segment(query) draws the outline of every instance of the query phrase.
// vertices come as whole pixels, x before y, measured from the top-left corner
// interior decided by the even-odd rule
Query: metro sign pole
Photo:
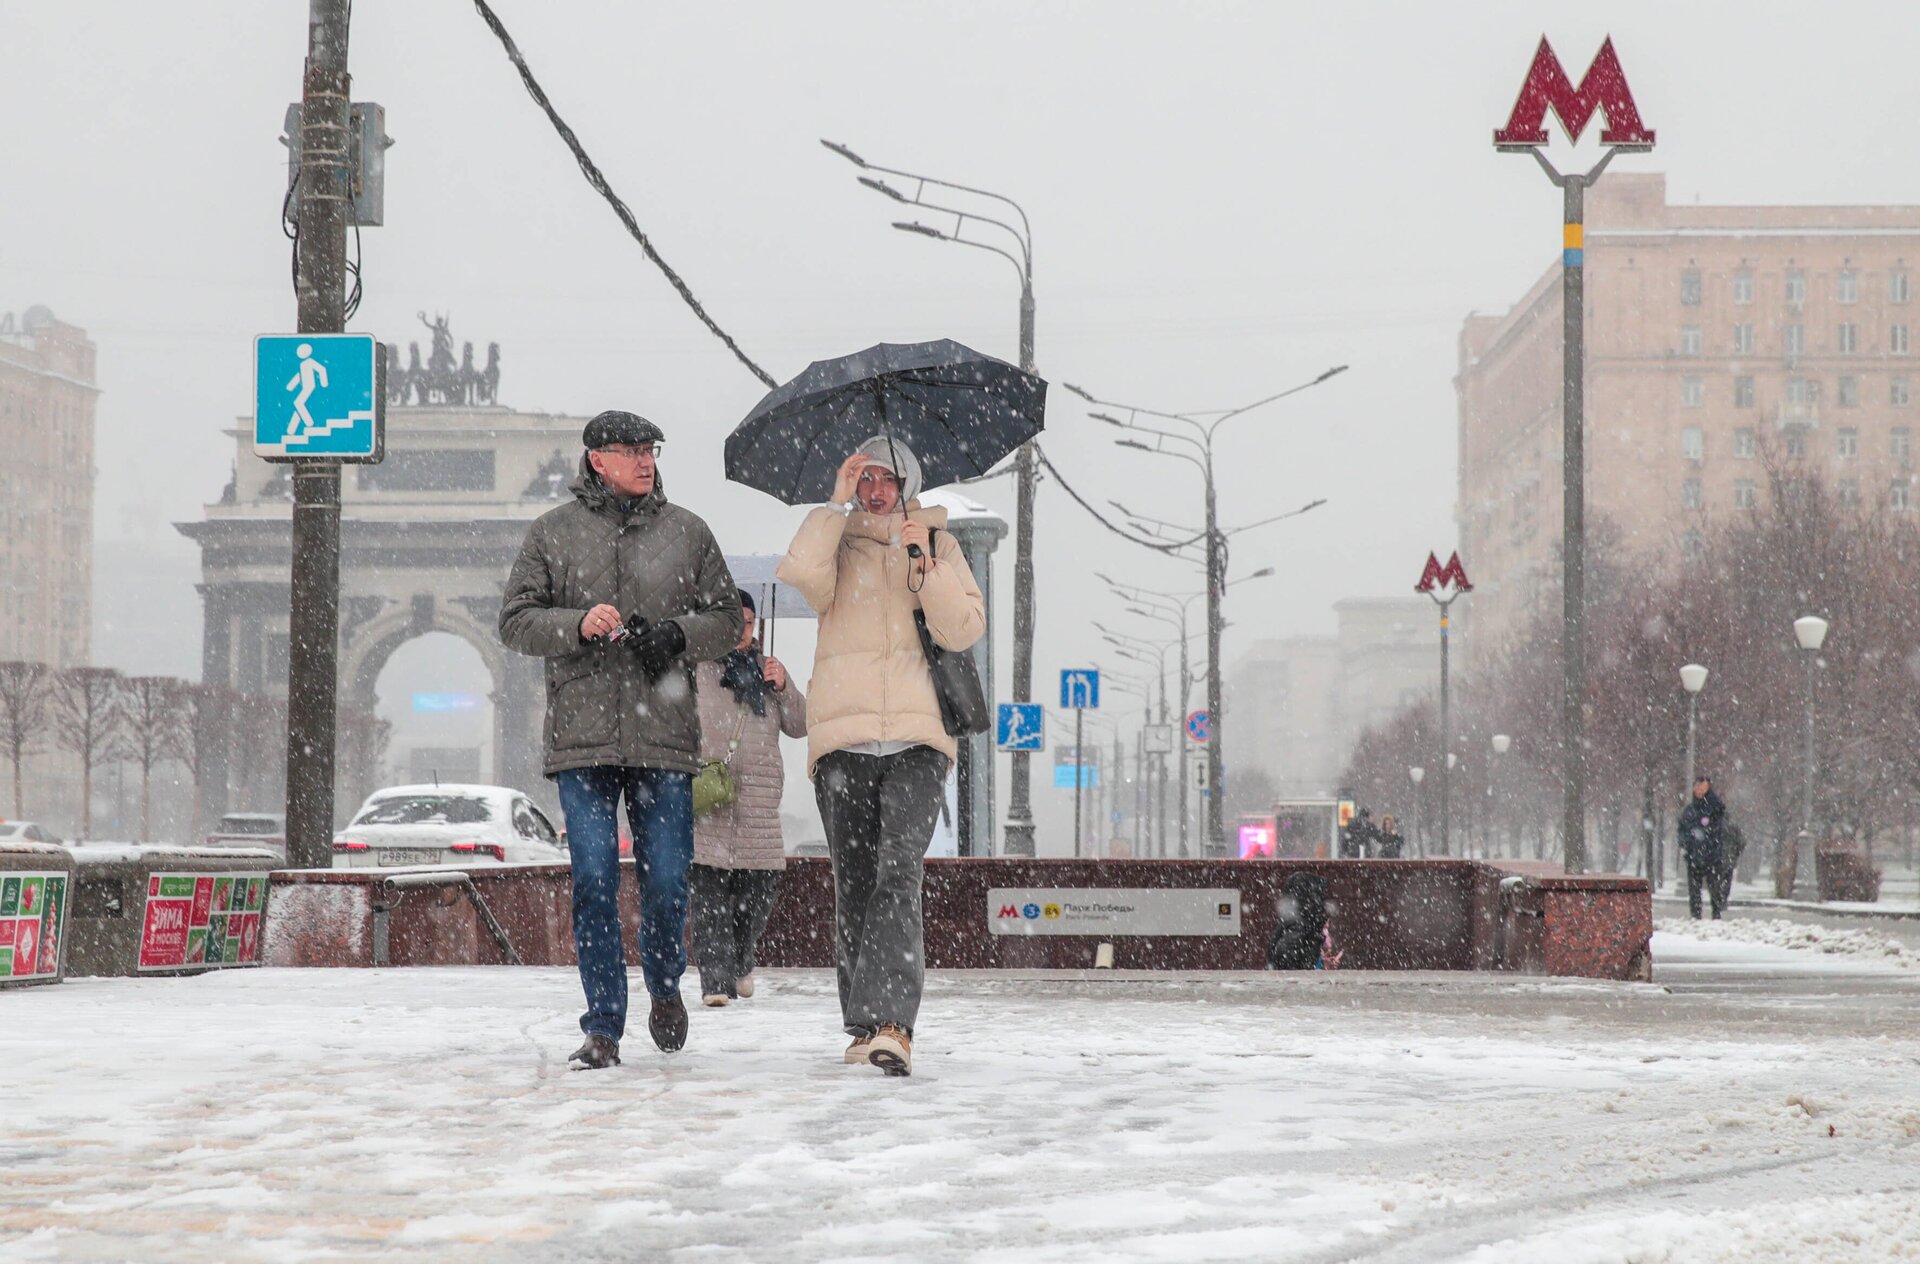
[[[1494,146],[1502,152],[1529,152],[1563,195],[1563,752],[1563,826],[1564,868],[1568,873],[1583,871],[1586,862],[1584,796],[1586,765],[1584,711],[1585,675],[1584,628],[1584,193],[1620,151],[1643,152],[1653,149],[1656,133],[1644,126],[1609,36],[1576,89],[1543,35],[1507,124],[1493,133]],[[1608,124],[1599,136],[1607,153],[1586,173],[1560,173],[1540,151],[1549,139],[1543,123],[1550,107],[1572,143],[1577,141],[1597,110]]]
[[[1460,596],[1473,590],[1457,552],[1454,552],[1445,567],[1441,566],[1435,554],[1430,553],[1416,590],[1434,599],[1440,611],[1440,747],[1438,764],[1440,796],[1440,856],[1450,855],[1450,773],[1452,762],[1449,699],[1449,671],[1450,605]]]

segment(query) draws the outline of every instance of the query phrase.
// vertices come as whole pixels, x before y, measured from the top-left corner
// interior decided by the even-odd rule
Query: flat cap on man
[[[633,444],[660,443],[664,441],[664,434],[656,424],[634,413],[618,410],[606,410],[592,418],[583,430],[582,442],[587,449],[598,449],[617,444]]]

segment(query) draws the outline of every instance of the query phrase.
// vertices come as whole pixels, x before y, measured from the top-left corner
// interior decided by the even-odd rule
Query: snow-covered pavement
[[[912,1080],[842,1066],[829,974],[770,971],[754,1000],[694,1014],[688,1050],[668,1058],[632,1032],[621,1069],[567,1073],[579,993],[570,970],[259,970],[173,980],[79,980],[0,996],[0,1260],[466,1259],[561,1260],[1112,1260],[1654,1261],[1914,1259],[1920,1243],[1920,970],[1772,946],[1662,935],[1655,940],[1659,986],[1434,975],[932,975]]]

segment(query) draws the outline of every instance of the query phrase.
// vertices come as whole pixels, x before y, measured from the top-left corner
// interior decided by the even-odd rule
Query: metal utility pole
[[[1074,854],[1076,858],[1083,856],[1083,816],[1082,803],[1086,780],[1086,772],[1084,744],[1084,708],[1075,708],[1075,777],[1074,800]]]
[[[289,864],[304,869],[330,864],[334,806],[340,533],[340,461],[313,457],[296,462],[293,469],[286,775],[286,834]],[[347,68],[350,0],[310,0],[308,54],[303,75],[295,285],[300,333],[337,333],[343,331],[350,182],[348,144],[350,121],[350,78]]]

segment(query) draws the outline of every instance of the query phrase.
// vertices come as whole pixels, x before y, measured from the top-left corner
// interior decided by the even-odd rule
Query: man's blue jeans
[[[628,990],[624,948],[618,908],[619,870],[617,807],[624,794],[634,837],[634,855],[640,890],[639,960],[649,995],[661,999],[676,996],[686,965],[685,939],[688,908],[688,871],[693,852],[691,775],[660,769],[602,766],[560,771],[556,780],[567,825],[573,888],[572,911],[574,939],[587,1008],[580,1020],[582,1031],[619,1041],[624,1033]]]

